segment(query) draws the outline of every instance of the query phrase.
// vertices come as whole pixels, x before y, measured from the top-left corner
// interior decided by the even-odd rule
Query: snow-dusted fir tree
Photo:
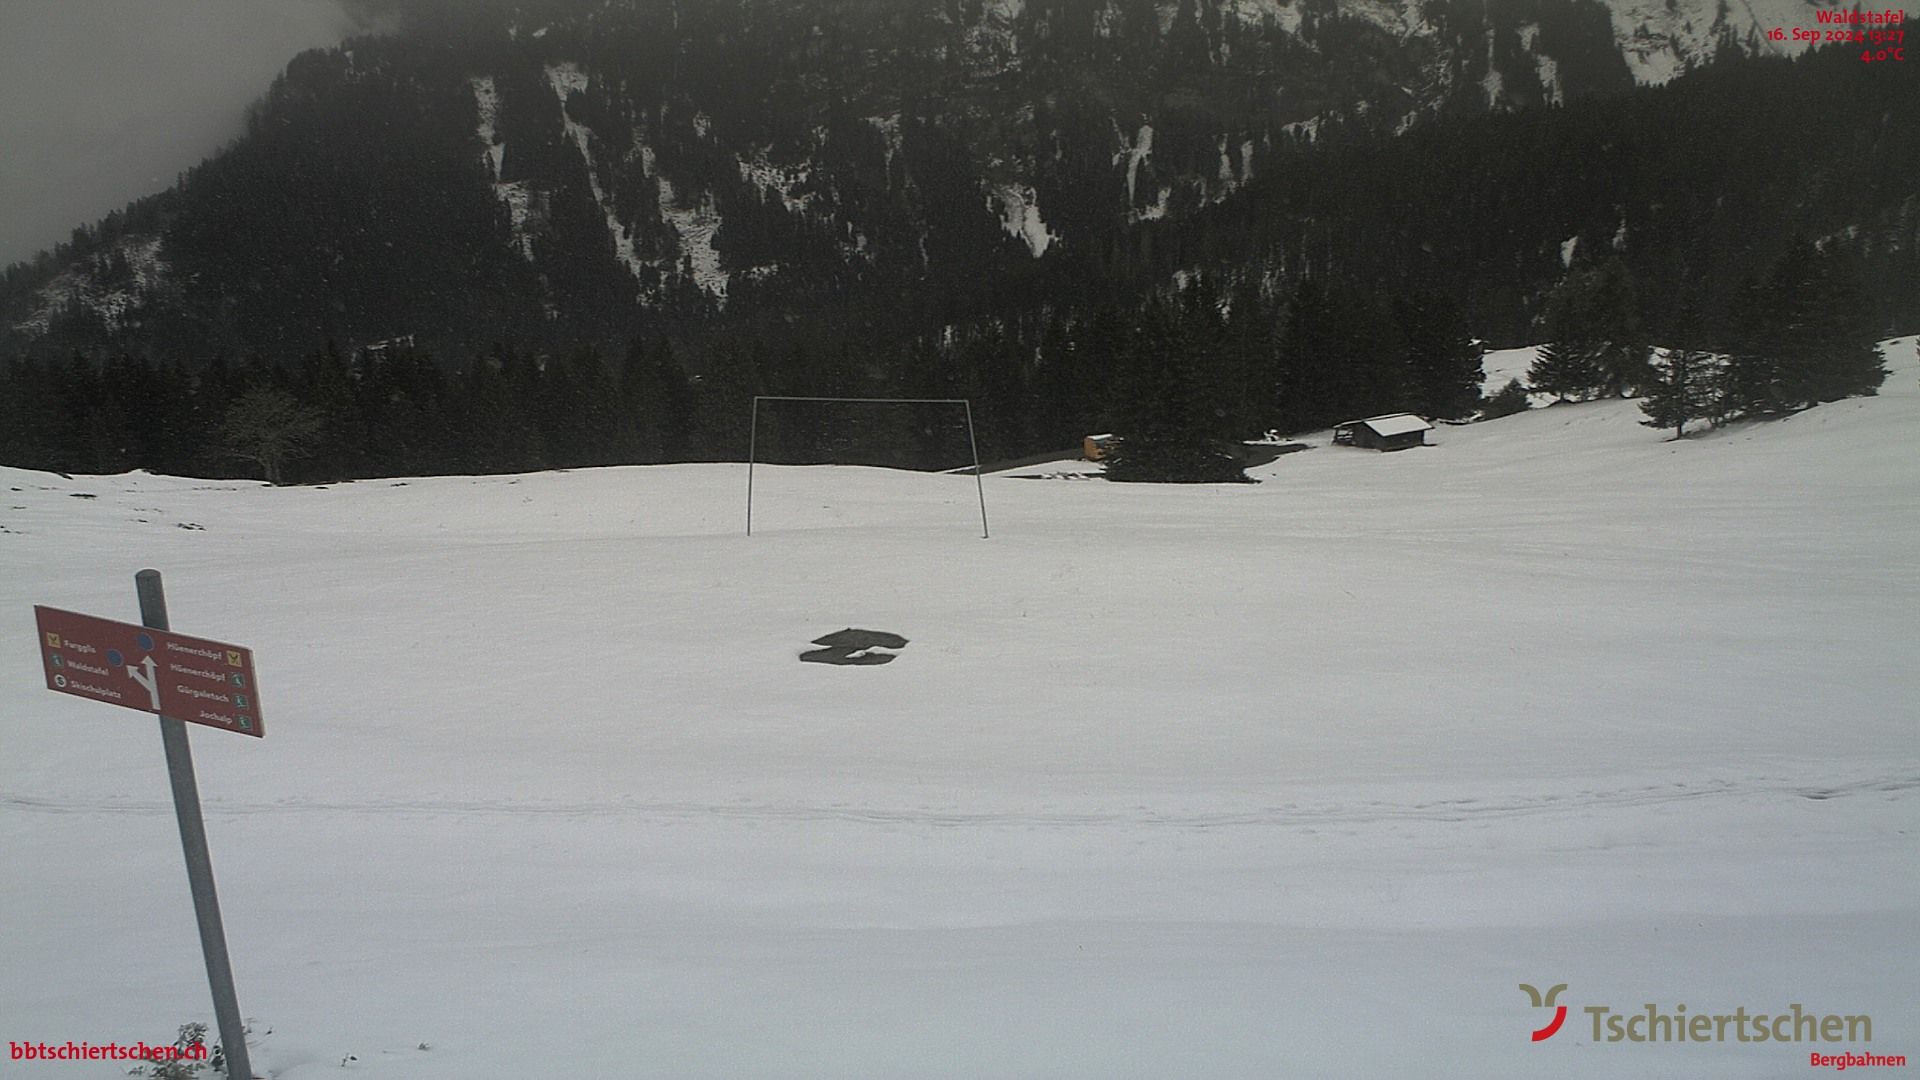
[[[1702,283],[1693,275],[1683,271],[1679,285],[1679,317],[1674,332],[1679,336],[1675,346],[1651,366],[1643,385],[1645,397],[1641,404],[1646,426],[1673,430],[1675,439],[1684,438],[1688,421],[1703,420],[1716,425],[1726,417],[1724,366],[1721,358],[1701,348],[1703,325],[1701,310]]]
[[[1558,401],[1585,400],[1595,395],[1603,382],[1602,373],[1591,352],[1575,344],[1554,340],[1541,347],[1527,374],[1528,387],[1535,392],[1553,394]]]
[[[1518,379],[1510,379],[1501,389],[1485,398],[1478,419],[1485,420],[1500,418],[1528,410],[1531,406],[1528,390]]]
[[[1603,395],[1624,396],[1643,387],[1649,380],[1649,349],[1641,339],[1638,311],[1632,280],[1623,260],[1616,256],[1599,265],[1575,271],[1555,288],[1547,303],[1543,320],[1553,351],[1550,357],[1545,349],[1529,376],[1536,390],[1554,393],[1559,399],[1585,399]]]
[[[1875,394],[1886,374],[1857,277],[1838,255],[1798,240],[1777,261],[1764,281],[1752,282],[1743,290],[1737,306],[1734,344],[1726,366],[1731,409],[1742,415],[1774,416],[1850,396]]]
[[[1647,417],[1643,423],[1651,427],[1674,430],[1675,438],[1685,437],[1685,425],[1690,421],[1710,419],[1715,415],[1719,392],[1718,382],[1719,366],[1712,355],[1699,350],[1682,348],[1673,350],[1654,365],[1655,374],[1648,385],[1640,407]]]

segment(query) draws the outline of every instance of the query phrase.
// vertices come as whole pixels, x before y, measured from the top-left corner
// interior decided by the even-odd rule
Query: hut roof
[[[1357,422],[1366,425],[1376,436],[1387,437],[1432,429],[1433,425],[1419,416],[1409,413],[1400,413],[1374,417]]]

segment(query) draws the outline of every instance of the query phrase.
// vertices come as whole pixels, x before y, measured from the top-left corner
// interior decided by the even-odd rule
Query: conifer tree
[[[1583,400],[1602,395],[1624,396],[1644,385],[1648,378],[1648,349],[1641,338],[1633,284],[1623,261],[1616,256],[1597,266],[1575,271],[1560,283],[1549,298],[1543,320],[1549,339],[1556,348],[1545,376],[1554,384],[1550,387],[1529,376],[1537,390],[1555,393],[1557,398]]]
[[[1777,263],[1768,281],[1768,307],[1760,322],[1767,346],[1778,359],[1781,396],[1788,407],[1803,407],[1856,395],[1875,393],[1885,376],[1858,283],[1836,255],[1803,242],[1793,245]]]
[[[1676,438],[1684,438],[1686,422],[1710,418],[1716,414],[1719,391],[1716,365],[1710,355],[1702,351],[1685,348],[1672,350],[1656,367],[1656,374],[1640,407],[1647,417],[1643,423],[1649,427],[1673,429]]]
[[[1076,444],[1081,437],[1092,433],[1088,391],[1087,352],[1081,339],[1082,328],[1074,326],[1059,311],[1051,311],[1046,315],[1036,359],[1033,411],[1038,439],[1045,445],[1065,447]]]
[[[1616,256],[1599,267],[1591,284],[1591,307],[1586,316],[1591,320],[1587,331],[1596,349],[1596,358],[1603,376],[1602,392],[1610,396],[1624,397],[1641,389],[1650,377],[1650,350],[1643,338],[1634,284],[1624,261]]]
[[[1309,430],[1356,416],[1374,415],[1399,406],[1406,391],[1407,369],[1401,339],[1389,307],[1376,292],[1355,282],[1310,276],[1300,281],[1286,307],[1285,325],[1278,342],[1276,372],[1278,430],[1289,432]]]
[[[1584,400],[1593,395],[1603,378],[1599,366],[1590,353],[1572,344],[1556,340],[1541,346],[1527,373],[1528,386],[1533,392],[1553,394],[1558,401]]]
[[[698,408],[692,385],[668,342],[661,340],[648,350],[637,338],[630,346],[621,365],[618,382],[620,443],[623,459],[645,463],[684,461],[692,453],[693,433]]]
[[[1481,411],[1479,419],[1494,419],[1511,415],[1528,410],[1531,406],[1527,389],[1518,379],[1510,379],[1500,390],[1487,397]]]
[[[1175,318],[1166,305],[1157,301],[1148,304],[1119,353],[1114,409],[1117,445],[1107,458],[1106,477],[1116,481],[1183,482],[1247,481],[1242,464],[1220,446],[1218,420],[1209,404],[1198,368],[1175,331]]]
[[[1745,285],[1735,308],[1731,353],[1725,374],[1729,408],[1738,415],[1775,416],[1847,396],[1875,394],[1886,375],[1857,280],[1834,254],[1821,251],[1805,241],[1797,241],[1780,257],[1764,280]]]
[[[1257,437],[1265,433],[1271,425],[1271,395],[1268,385],[1273,365],[1276,311],[1261,293],[1258,280],[1250,275],[1233,290],[1229,304],[1227,330],[1223,341],[1222,364],[1223,388],[1232,433],[1235,438]]]
[[[1457,419],[1471,415],[1481,402],[1480,386],[1484,378],[1482,346],[1467,333],[1457,307],[1436,292],[1406,294],[1395,302],[1395,312],[1407,355],[1408,385],[1403,404],[1407,409],[1429,418]]]

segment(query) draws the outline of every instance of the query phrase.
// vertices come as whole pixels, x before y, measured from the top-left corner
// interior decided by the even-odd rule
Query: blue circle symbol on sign
[[[142,633],[136,637],[136,642],[140,649],[144,651],[152,651],[154,648],[154,640],[150,635]]]
[[[118,667],[124,663],[124,657],[119,651],[110,649],[106,655],[109,666]]]

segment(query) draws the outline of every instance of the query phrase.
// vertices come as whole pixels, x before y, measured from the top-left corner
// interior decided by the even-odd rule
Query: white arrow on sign
[[[140,670],[130,665],[125,668],[131,678],[148,691],[150,696],[152,709],[157,712],[161,708],[155,675],[157,665],[154,659],[149,655],[145,657],[142,665],[145,669],[144,678]]]

